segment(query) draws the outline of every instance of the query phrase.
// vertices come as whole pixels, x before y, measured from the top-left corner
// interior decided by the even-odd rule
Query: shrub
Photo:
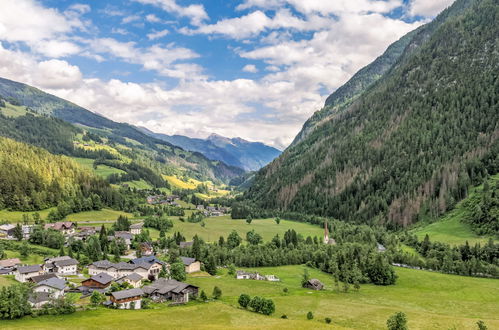
[[[310,311],[307,313],[307,318],[308,320],[312,320],[314,317],[313,313]]]
[[[281,319],[288,319],[287,315],[285,314],[284,313],[281,317]]]
[[[326,324],[330,324],[332,321],[332,319],[328,317],[326,317],[325,320]]]
[[[390,317],[387,321],[387,326],[388,330],[407,330],[407,319],[405,313],[401,312],[397,312],[391,316]]]
[[[222,290],[217,286],[215,286],[213,290],[213,291],[212,295],[214,299],[220,299],[222,295]]]
[[[241,307],[246,308],[248,308],[247,307],[251,300],[250,296],[246,294],[241,294],[239,297],[238,302]]]

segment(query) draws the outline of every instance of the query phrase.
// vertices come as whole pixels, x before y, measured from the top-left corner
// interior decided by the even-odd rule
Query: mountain
[[[351,81],[330,96],[325,107],[308,122],[293,144],[279,157],[259,172],[246,197],[258,207],[329,216],[345,220],[368,223],[387,223],[406,226],[425,216],[442,214],[466,196],[469,185],[480,183],[487,175],[499,172],[499,112],[498,99],[499,81],[497,77],[499,58],[498,42],[499,28],[499,7],[495,0],[458,0],[433,21],[408,34],[389,48],[385,54],[353,77]],[[382,59],[387,53],[393,55],[391,60]],[[359,78],[364,84],[353,83]],[[386,65],[379,66],[381,59]]]
[[[186,150],[193,151],[201,153],[210,159],[222,161],[229,165],[239,167],[249,171],[254,171],[259,169],[266,165],[280,155],[281,151],[275,148],[271,147],[259,142],[252,142],[239,138],[234,138],[230,139],[216,134],[212,134],[206,139],[192,138],[179,135],[167,135],[152,132],[144,128],[141,128],[142,131],[149,135],[180,147]]]
[[[5,124],[0,129],[0,134],[45,148],[52,152],[75,156],[82,156],[82,148],[93,158],[101,158],[105,150],[124,155],[126,159],[131,158],[154,171],[169,175],[175,174],[188,176],[202,180],[211,180],[219,182],[228,182],[232,179],[244,173],[243,169],[228,165],[221,161],[214,161],[207,158],[200,153],[188,151],[164,141],[145,134],[133,126],[123,123],[118,123],[83,108],[75,104],[22,83],[0,78],[0,98],[9,104],[12,110],[23,106],[29,111],[13,116],[16,118],[0,118]],[[101,155],[94,154],[87,152],[90,148],[85,141],[77,141],[76,137],[80,138],[85,135],[88,140],[92,140]],[[29,123],[31,129],[38,130],[39,138],[33,134],[21,137],[25,132],[16,131]],[[52,135],[59,134],[56,144],[44,134]]]

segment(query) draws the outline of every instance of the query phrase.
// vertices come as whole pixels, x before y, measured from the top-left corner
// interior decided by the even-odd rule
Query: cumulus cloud
[[[421,16],[434,17],[444,9],[451,5],[455,0],[411,0],[409,7],[409,14],[412,16]]]
[[[255,73],[259,71],[258,70],[256,66],[252,64],[247,64],[249,65],[245,65],[242,69],[242,71],[251,73]]]
[[[161,38],[167,35],[170,32],[166,29],[158,31],[156,31],[152,32],[148,34],[147,35],[147,36],[149,40],[153,40]]]
[[[195,25],[199,25],[205,20],[209,18],[205,10],[203,5],[194,4],[184,7],[177,4],[175,0],[133,0],[140,3],[152,5],[160,8],[167,12],[175,14],[181,17],[186,17],[191,20],[191,24]]]

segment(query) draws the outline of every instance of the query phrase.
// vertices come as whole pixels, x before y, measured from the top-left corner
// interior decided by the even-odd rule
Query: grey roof
[[[95,266],[97,268],[104,269],[108,269],[112,267],[113,267],[119,270],[134,270],[138,268],[142,268],[147,270],[154,264],[152,263],[143,262],[139,263],[128,263],[124,262],[112,263],[106,260],[101,260],[103,261],[97,261],[92,263],[91,265]]]
[[[137,281],[142,280],[142,276],[136,273],[132,273],[128,275],[124,277],[124,278],[128,279],[132,281]]]
[[[135,264],[142,264],[147,263],[152,264],[156,263],[165,264],[164,262],[160,260],[155,256],[146,256],[144,257],[138,258],[130,260],[130,263]]]
[[[31,277],[29,280],[35,283],[38,283],[51,278],[57,278],[57,275],[53,273],[49,273],[41,275]]]
[[[189,247],[193,245],[193,242],[191,241],[187,242],[180,242],[179,245],[180,248],[185,248]]]
[[[71,258],[70,259],[66,259],[58,261],[55,261],[54,264],[58,267],[69,266],[73,265],[77,265],[80,263],[76,260]]]
[[[117,231],[116,233],[115,231],[114,237],[126,239],[131,240],[133,239],[133,235],[129,232],[125,231]]]
[[[130,229],[138,229],[142,228],[144,224],[142,223],[138,223],[130,225]]]
[[[34,304],[51,300],[51,297],[49,292],[35,292],[30,295],[28,299],[30,301],[28,302],[34,303]]]
[[[66,286],[66,282],[62,279],[56,277],[54,278],[50,278],[42,281],[38,283],[35,287],[42,286],[48,286],[56,289],[63,290],[64,290]]]
[[[113,292],[111,294],[114,298],[118,300],[130,298],[134,297],[141,296],[144,294],[143,290],[139,288],[133,288],[135,289],[131,289]]]
[[[113,277],[106,273],[103,272],[88,278],[102,284],[107,284],[113,281]]]
[[[42,269],[40,265],[30,265],[28,266],[21,266],[17,268],[17,271],[21,274],[25,274],[42,271]]]
[[[45,261],[46,262],[52,263],[56,261],[60,261],[65,260],[72,259],[71,257],[67,256],[60,256],[58,257],[46,258]]]
[[[196,259],[195,258],[185,257],[180,257],[182,261],[184,264],[184,265],[188,266],[196,261]]]
[[[114,264],[107,260],[99,260],[101,261],[96,261],[91,264],[92,265],[98,268],[102,268],[106,269],[109,268],[114,265]]]
[[[160,278],[154,282],[150,285],[143,287],[144,293],[151,294],[155,292],[163,295],[169,292],[179,293],[186,288],[190,286],[195,287],[195,286],[171,279]]]

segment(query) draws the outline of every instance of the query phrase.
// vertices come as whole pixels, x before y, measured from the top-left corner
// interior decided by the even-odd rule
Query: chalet
[[[22,225],[22,227],[23,239],[28,240],[30,237],[34,226],[30,225]]]
[[[91,275],[95,275],[103,272],[106,273],[115,279],[117,279],[132,273],[136,273],[140,275],[144,278],[153,279],[157,278],[162,268],[162,264],[157,262],[129,263],[122,262],[116,263],[112,263],[106,260],[102,260],[93,263],[88,266],[89,274]]]
[[[85,287],[92,288],[104,289],[110,286],[113,280],[114,280],[113,277],[106,273],[100,273],[96,275],[94,275],[88,279],[84,280],[81,284]]]
[[[8,259],[0,260],[0,268],[11,268],[22,264],[22,262],[17,258],[10,258],[12,259]]]
[[[4,225],[0,225],[0,236],[7,239],[12,239],[14,236],[14,231],[16,227],[15,225],[11,224],[2,224]]]
[[[336,242],[333,238],[329,236],[329,229],[326,221],[324,221],[324,236],[323,243],[329,245],[335,245],[336,243]]]
[[[204,205],[197,205],[196,208],[198,210],[204,210],[204,208],[205,210]]]
[[[198,287],[171,279],[160,278],[148,286],[143,287],[143,290],[146,296],[150,297],[153,301],[160,302],[164,301],[171,300],[176,303],[187,303],[190,298],[195,298],[198,293]]]
[[[56,274],[52,273],[49,273],[41,275],[35,276],[34,276],[28,279],[28,282],[34,283],[36,284],[40,282],[44,281],[51,278],[58,278]]]
[[[77,267],[79,263],[78,261],[68,256],[62,256],[60,257],[50,258],[46,259],[43,268],[45,272],[51,273],[55,273],[61,275],[77,275]]]
[[[41,266],[39,265],[32,265],[30,266],[19,266],[14,273],[15,277],[16,280],[23,283],[28,281],[29,278],[40,275],[44,274],[44,272]]]
[[[322,290],[324,289],[324,285],[317,279],[310,279],[302,286],[305,288],[306,288],[314,290]]]
[[[51,278],[41,281],[34,286],[33,289],[34,292],[44,292],[49,293],[52,298],[56,299],[60,297],[64,296],[64,291],[66,288],[66,282],[62,279],[55,277],[57,278]]]
[[[45,224],[44,229],[52,229],[60,232],[64,235],[73,235],[75,232],[76,228],[76,224],[73,222],[55,222],[57,223],[53,223]]]
[[[114,236],[108,236],[108,241],[121,240],[125,245],[127,250],[129,250],[130,249],[133,238],[133,236],[130,232],[124,231],[119,231],[115,232]]]
[[[74,236],[75,239],[85,241],[91,236],[96,235],[98,231],[93,227],[80,227],[80,231],[75,235]]]
[[[52,300],[51,294],[48,292],[34,292],[29,296],[28,300],[29,304],[35,309],[40,309],[44,305],[48,303]]]
[[[138,223],[130,225],[130,231],[132,235],[140,235],[142,231],[143,225],[145,224],[141,223]]]
[[[201,263],[194,258],[182,257],[180,257],[185,267],[185,272],[189,274],[191,273],[198,272],[201,270]]]
[[[140,275],[136,273],[132,273],[130,274],[125,276],[115,281],[120,284],[124,282],[128,283],[129,284],[134,288],[139,288],[142,284],[143,277]]]
[[[141,309],[141,305],[142,295],[145,293],[139,288],[133,288],[133,289],[118,291],[111,293],[111,301],[113,305],[120,309]]]
[[[143,256],[152,256],[154,253],[153,245],[149,242],[143,242],[139,244],[139,248]]]

